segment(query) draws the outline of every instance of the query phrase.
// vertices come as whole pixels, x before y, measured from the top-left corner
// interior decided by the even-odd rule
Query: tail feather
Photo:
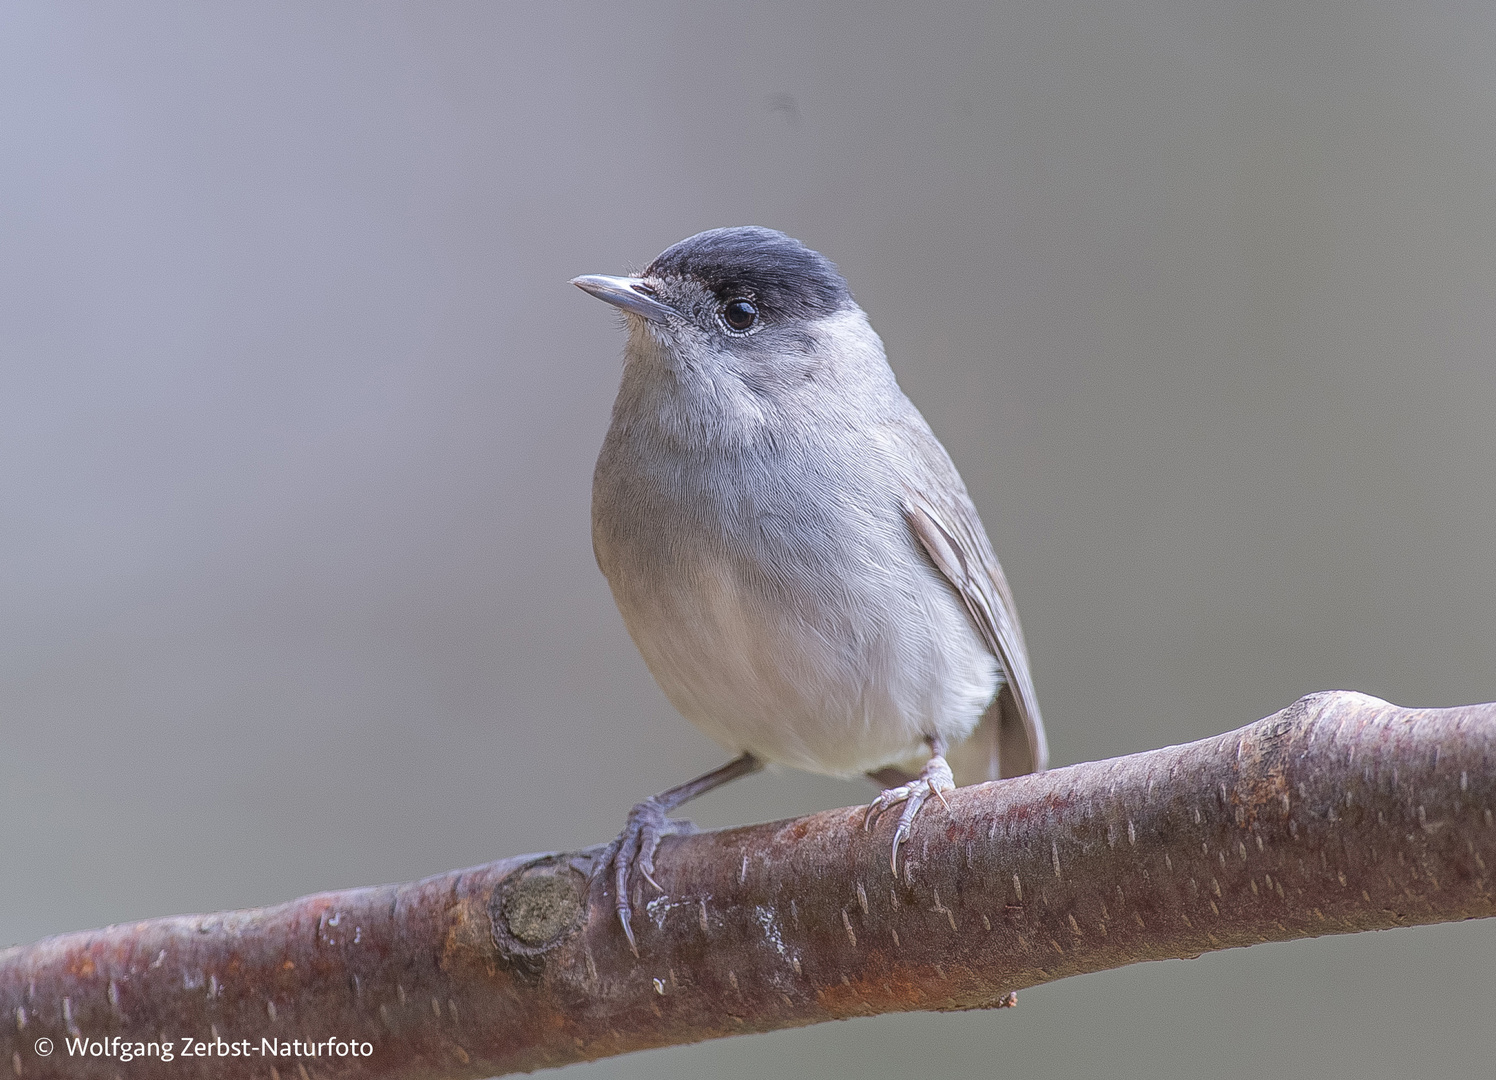
[[[1016,701],[1008,686],[1004,685],[981,719],[977,727],[965,741],[950,750],[946,756],[958,787],[1040,771],[1047,763],[1038,760]]]

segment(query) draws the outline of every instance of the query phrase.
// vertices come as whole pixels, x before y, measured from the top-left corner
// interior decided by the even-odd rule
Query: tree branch
[[[644,894],[636,915],[641,957],[630,953],[601,882],[587,886],[596,853],[518,857],[413,883],[320,894],[266,909],[161,919],[66,935],[0,953],[0,1060],[22,1077],[120,1077],[134,1067],[108,1039],[172,1045],[172,1075],[212,1077],[479,1077],[577,1062],[641,1049],[883,1012],[1001,1007],[1012,991],[1076,974],[1264,942],[1496,915],[1490,868],[1496,861],[1496,704],[1410,711],[1356,693],[1314,694],[1274,716],[1217,738],[956,791],[922,813],[895,880],[887,860],[889,821],[864,834],[860,808],[665,841],[656,864],[664,895]],[[79,1039],[103,1042],[100,1056],[69,1055]],[[206,1045],[213,1056],[183,1056],[183,1037]],[[331,1039],[368,1048],[367,1057],[324,1045]],[[266,1052],[301,1039],[300,1055]],[[51,1056],[36,1053],[39,1038],[53,1040]]]

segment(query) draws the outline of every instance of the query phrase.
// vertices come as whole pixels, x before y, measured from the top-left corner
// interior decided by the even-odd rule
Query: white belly
[[[847,578],[771,583],[742,560],[691,560],[667,580],[654,580],[649,588],[613,588],[628,629],[655,678],[678,711],[730,750],[751,752],[762,759],[822,774],[850,776],[920,756],[928,736],[939,735],[952,745],[968,736],[1000,685],[999,669],[952,590],[910,545],[903,564],[866,574],[866,563],[849,550]]]

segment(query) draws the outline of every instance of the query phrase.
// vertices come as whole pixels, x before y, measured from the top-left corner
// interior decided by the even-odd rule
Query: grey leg
[[[733,780],[760,770],[763,763],[749,753],[744,753],[723,766],[635,805],[629,813],[624,830],[606,849],[599,867],[603,873],[612,868],[616,911],[632,951],[638,956],[637,944],[631,926],[632,909],[629,892],[630,872],[636,868],[644,879],[658,891],[663,891],[653,876],[653,856],[662,838],[671,835],[694,832],[696,828],[690,822],[670,819],[667,814],[685,803]]]
[[[897,875],[897,858],[900,846],[909,838],[913,820],[929,797],[935,796],[944,804],[944,793],[955,789],[954,779],[944,756],[946,748],[943,739],[933,736],[928,740],[932,750],[932,756],[914,780],[883,791],[869,806],[865,816],[864,827],[870,829],[881,814],[899,804],[904,805],[892,841],[891,868]]]

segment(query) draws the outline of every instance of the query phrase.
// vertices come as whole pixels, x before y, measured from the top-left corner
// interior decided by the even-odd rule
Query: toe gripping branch
[[[606,874],[611,869],[615,908],[628,943],[635,956],[640,955],[631,925],[632,909],[630,889],[630,875],[636,869],[644,880],[658,892],[664,892],[653,876],[655,851],[665,836],[689,834],[697,831],[692,822],[668,818],[668,814],[679,806],[728,782],[762,769],[762,762],[752,755],[745,753],[719,768],[643,801],[631,808],[623,831],[605,849],[594,873]]]
[[[616,911],[631,950],[638,956],[637,942],[631,926],[632,908],[630,884],[631,873],[636,870],[643,879],[658,892],[664,891],[653,876],[653,857],[662,839],[669,835],[687,835],[697,830],[690,821],[670,819],[658,795],[640,803],[631,809],[624,829],[608,846],[599,865],[600,872],[606,873],[611,867]]]
[[[921,809],[932,795],[949,810],[944,793],[956,789],[953,775],[943,755],[943,745],[932,743],[934,752],[915,780],[884,790],[869,804],[864,819],[864,828],[870,831],[882,813],[903,804],[891,845],[890,867],[896,876],[898,870],[898,856],[901,845],[910,837],[913,822]]]

